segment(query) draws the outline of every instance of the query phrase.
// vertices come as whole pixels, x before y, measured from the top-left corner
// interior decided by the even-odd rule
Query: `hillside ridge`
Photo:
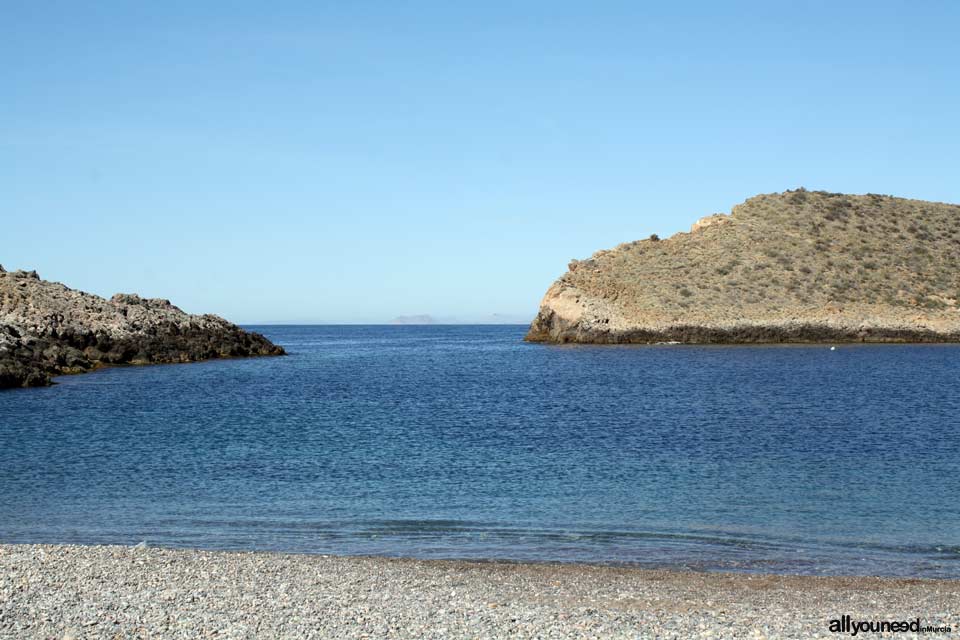
[[[661,240],[655,236],[597,252],[587,259],[571,261],[566,272],[548,290],[525,339],[533,342],[642,343],[673,341],[691,343],[842,342],[960,342],[960,206],[874,194],[850,195],[801,189],[755,196],[734,207],[729,214],[714,214],[698,219],[689,230]]]

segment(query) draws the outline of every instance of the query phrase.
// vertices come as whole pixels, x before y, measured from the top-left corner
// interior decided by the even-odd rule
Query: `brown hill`
[[[848,195],[800,190],[757,196],[734,208],[730,215],[717,214],[699,220],[688,233],[627,243],[569,264],[569,270],[549,288],[526,340],[554,342],[632,343],[671,341],[695,343],[863,341],[873,342],[960,341],[960,206],[876,195]]]

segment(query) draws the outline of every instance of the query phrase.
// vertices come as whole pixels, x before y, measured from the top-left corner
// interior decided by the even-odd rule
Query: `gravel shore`
[[[701,573],[561,564],[520,564],[202,551],[110,546],[0,545],[0,638],[716,638],[784,638],[845,637],[829,631],[829,621],[848,613],[855,620],[914,620],[953,627],[952,633],[922,634],[925,638],[957,637],[960,633],[960,581]],[[893,638],[914,637],[909,633],[894,633]]]

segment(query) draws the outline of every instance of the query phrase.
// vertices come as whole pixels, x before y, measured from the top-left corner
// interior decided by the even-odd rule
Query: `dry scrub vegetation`
[[[579,331],[599,322],[621,330],[693,324],[725,325],[801,322],[828,324],[841,319],[848,325],[895,325],[955,331],[960,317],[960,206],[875,195],[849,195],[799,190],[757,196],[734,208],[730,216],[716,215],[700,220],[690,233],[680,233],[663,240],[653,237],[598,252],[588,260],[571,262],[570,269],[550,291],[571,290],[583,297],[585,313]],[[545,305],[533,327],[545,330],[560,320],[552,317]]]

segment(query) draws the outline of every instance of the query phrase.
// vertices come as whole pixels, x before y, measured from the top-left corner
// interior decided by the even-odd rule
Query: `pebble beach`
[[[819,577],[688,572],[571,564],[526,564],[163,549],[137,546],[0,545],[0,638],[684,638],[789,638],[844,637],[829,630],[829,621],[847,613],[855,620],[915,620],[952,627],[951,633],[924,633],[923,637],[956,637],[960,622],[960,581],[854,577]],[[896,638],[912,637],[911,633],[895,633]]]

